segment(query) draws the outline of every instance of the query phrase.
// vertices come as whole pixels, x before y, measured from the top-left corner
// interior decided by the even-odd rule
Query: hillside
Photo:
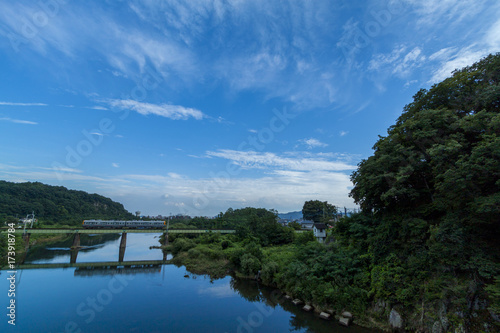
[[[302,219],[303,216],[301,211],[293,211],[295,212],[282,213],[278,214],[278,217],[281,219],[286,219],[295,220]]]
[[[0,219],[4,221],[7,216],[22,217],[33,211],[40,222],[44,224],[53,224],[57,223],[73,225],[80,224],[83,219],[91,219],[95,218],[108,219],[132,219],[134,216],[129,212],[125,210],[122,204],[114,201],[109,198],[96,194],[90,194],[84,191],[70,190],[61,186],[52,186],[43,184],[39,182],[16,183],[4,181],[0,181]]]
[[[500,160],[500,52],[461,70],[455,71],[453,76],[427,90],[421,89],[388,132],[375,143],[373,155],[361,162],[351,177],[354,185],[351,195],[362,209],[362,213],[339,222],[336,229],[338,241],[347,249],[366,261],[361,267],[365,272],[354,285],[359,293],[366,292],[367,306],[371,303],[373,312],[383,318],[399,312],[405,322],[392,325],[415,331],[446,332],[450,331],[491,332],[498,328],[500,304]]]

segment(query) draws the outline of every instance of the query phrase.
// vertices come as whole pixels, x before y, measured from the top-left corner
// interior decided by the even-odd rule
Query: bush
[[[193,240],[184,238],[178,238],[173,242],[172,247],[172,254],[175,255],[179,253],[179,252],[183,252],[187,251],[196,246],[195,242]]]
[[[297,244],[302,245],[307,244],[307,243],[312,241],[316,241],[316,240],[312,231],[306,231],[308,232],[303,232],[296,235],[295,238],[294,243]]]
[[[188,252],[188,256],[191,258],[197,258],[202,254],[200,250],[199,249],[195,247],[195,248],[190,249]]]
[[[272,261],[271,262],[267,262],[262,265],[261,278],[264,284],[274,284],[274,278],[275,274],[279,272],[279,266],[276,262]]]
[[[241,269],[244,274],[251,275],[256,274],[261,267],[261,263],[259,259],[258,259],[254,256],[248,253],[245,253],[241,258]]]
[[[223,240],[221,243],[221,247],[223,251],[224,250],[227,249],[227,248],[232,246],[232,243],[231,242],[227,240]]]
[[[245,247],[245,253],[251,254],[252,255],[258,259],[259,261],[262,260],[264,255],[263,254],[261,246],[254,242],[249,242]]]

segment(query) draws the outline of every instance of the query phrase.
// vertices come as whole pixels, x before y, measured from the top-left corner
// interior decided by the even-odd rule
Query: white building
[[[313,229],[314,235],[320,243],[324,243],[326,239],[326,225],[322,223],[314,223]]]

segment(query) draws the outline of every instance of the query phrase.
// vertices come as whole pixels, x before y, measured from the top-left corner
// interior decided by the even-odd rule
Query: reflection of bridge
[[[76,263],[59,263],[37,264],[22,264],[16,267],[19,269],[40,269],[63,268],[76,268],[74,272],[74,276],[85,277],[99,275],[108,275],[123,274],[127,275],[136,274],[156,274],[161,272],[161,266],[165,264],[169,264],[169,260],[150,260],[144,261],[108,262],[98,262]]]
[[[121,268],[132,269],[143,268],[167,264],[170,262],[167,260],[144,260],[140,261],[135,261],[113,262],[97,262],[75,263],[56,263],[34,264],[22,264],[16,267],[22,269],[39,269],[62,268],[72,268],[74,267],[87,270],[98,269],[102,269],[100,270],[115,268],[119,269]]]
[[[224,234],[235,233],[235,230],[230,230],[218,229],[214,230],[186,229],[87,229],[53,228],[46,228],[44,229],[15,229],[15,234],[22,234],[27,248],[29,245],[29,239],[31,234],[73,234],[74,236],[71,254],[71,258],[70,263],[74,264],[76,261],[78,253],[78,249],[81,248],[80,243],[80,234],[107,234],[120,233],[122,234],[120,244],[119,258],[118,261],[123,262],[126,245],[127,233],[162,233],[164,236],[164,240],[163,245],[168,245],[168,234],[195,234],[218,233]],[[5,233],[8,229],[2,228],[0,233]],[[24,260],[20,260],[22,265]]]

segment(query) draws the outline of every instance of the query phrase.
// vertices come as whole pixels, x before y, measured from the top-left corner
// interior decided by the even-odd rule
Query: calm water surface
[[[314,314],[305,312],[277,294],[274,289],[264,287],[253,281],[234,279],[230,277],[216,280],[188,273],[185,268],[172,265],[158,265],[153,267],[134,269],[110,269],[60,268],[19,270],[17,274],[16,299],[16,326],[8,325],[7,308],[9,304],[7,271],[0,271],[1,312],[0,332],[236,332],[240,333],[263,332],[335,332],[366,333],[375,331],[355,327],[345,328],[332,321],[321,320]],[[82,235],[81,246],[89,246],[78,253],[76,263],[118,261],[120,240],[119,235],[106,235],[92,236]],[[128,234],[124,261],[145,260],[163,260],[163,255],[160,249],[148,249],[153,245],[158,245],[158,235],[148,234]],[[69,248],[73,240],[68,240],[31,251],[26,258],[25,263],[69,263],[71,257]]]

